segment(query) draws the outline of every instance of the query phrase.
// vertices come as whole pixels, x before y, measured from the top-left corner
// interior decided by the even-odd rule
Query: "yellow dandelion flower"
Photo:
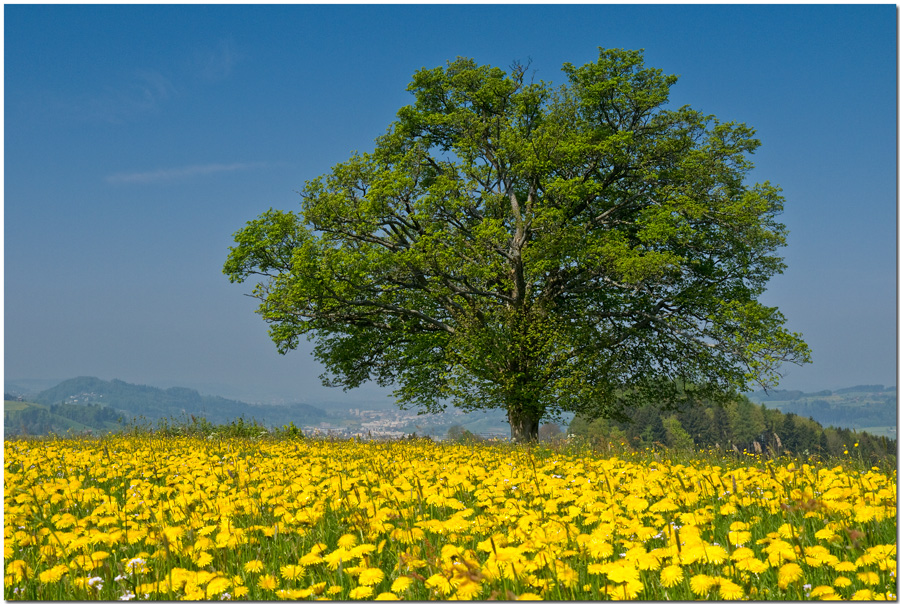
[[[794,534],[794,529],[792,525],[788,523],[782,523],[777,530],[777,534],[783,539],[791,539]]]
[[[613,599],[624,600],[634,600],[643,589],[643,583],[639,581],[630,581],[616,585],[610,590],[610,595]]]
[[[300,565],[285,565],[280,568],[280,575],[285,579],[292,580],[302,578],[305,573],[305,568]]]
[[[664,568],[660,574],[660,578],[661,584],[665,587],[670,588],[680,583],[683,579],[683,571],[679,565],[673,565]]]
[[[602,574],[606,572],[607,564],[595,563],[588,565],[587,570],[588,574]]]
[[[14,570],[7,566],[6,575],[3,579],[3,583],[7,588],[20,582],[25,578],[25,562],[21,560],[14,560],[11,564],[19,562],[22,566],[15,570]]]
[[[420,528],[414,527],[410,529],[394,529],[391,533],[392,538],[406,544],[420,543],[424,539],[425,535],[424,531]]]
[[[69,568],[65,565],[57,565],[49,569],[41,572],[40,571],[38,578],[41,583],[47,583],[51,584],[60,581],[63,575],[67,574],[69,572]]]
[[[874,595],[872,591],[868,589],[863,589],[856,592],[852,595],[850,599],[853,600],[868,601],[874,599]]]
[[[322,557],[317,553],[313,553],[311,552],[301,557],[298,561],[299,564],[303,566],[309,566],[314,565],[320,563],[324,561]]]
[[[698,544],[682,548],[681,557],[682,563],[686,565],[691,564],[705,558],[705,550],[703,546]]]
[[[351,576],[356,577],[365,569],[365,567],[359,566],[354,566],[352,567],[346,567],[343,569],[345,573]]]
[[[857,566],[853,561],[841,561],[834,565],[833,565],[835,570],[838,572],[850,572],[856,570]]]
[[[792,545],[786,541],[778,540],[774,540],[764,549],[768,554],[768,561],[771,566],[778,566],[787,561],[792,561],[796,560],[796,554]]]
[[[893,544],[889,545],[879,545],[873,546],[867,549],[867,554],[872,556],[875,560],[884,560],[890,558],[892,559],[896,557],[896,545]]]
[[[741,587],[730,580],[722,578],[718,578],[718,590],[721,597],[726,600],[734,600],[743,599],[744,595],[743,589]]]
[[[395,593],[401,593],[407,590],[413,582],[412,578],[405,576],[400,576],[392,582],[390,590]]]
[[[438,591],[444,595],[449,594],[452,590],[452,586],[446,577],[440,574],[434,574],[425,581],[425,585],[431,589]]]
[[[360,573],[358,580],[361,585],[375,585],[381,582],[384,578],[384,574],[382,570],[378,568],[367,568]]]
[[[481,591],[481,585],[474,581],[464,579],[457,587],[454,597],[461,599],[471,599],[477,596]]]
[[[340,547],[335,550],[325,555],[323,558],[330,570],[336,570],[341,563],[346,560],[347,561],[351,560],[348,550]]]
[[[177,590],[184,589],[187,584],[197,585],[197,573],[186,569],[179,568],[175,568],[171,570],[170,581],[172,589]]]
[[[463,549],[453,544],[447,544],[442,547],[440,556],[442,560],[447,561],[451,560],[455,557],[461,557],[463,553]]]
[[[357,587],[350,590],[349,594],[349,598],[358,600],[370,598],[373,595],[374,591],[372,587],[366,585],[362,585]]]
[[[629,512],[640,512],[648,508],[648,501],[634,495],[629,495],[621,502]]]
[[[578,573],[567,564],[558,560],[555,563],[556,576],[560,583],[568,587],[571,587],[577,584],[578,578]]]
[[[671,511],[679,509],[678,505],[667,497],[658,501],[649,507],[649,511],[654,512],[662,512]]]
[[[840,588],[846,587],[851,585],[852,581],[847,577],[843,576],[838,576],[833,582],[834,586]]]
[[[195,564],[199,567],[205,567],[210,565],[213,560],[213,556],[208,553],[209,552],[201,551],[195,555],[194,560]]]
[[[809,597],[814,598],[818,598],[835,593],[833,587],[826,585],[814,587],[809,593]]]
[[[640,572],[634,566],[619,564],[611,565],[606,572],[608,579],[617,583],[640,581]]]
[[[878,574],[874,572],[868,571],[870,572],[860,572],[856,574],[860,581],[861,581],[867,585],[876,585],[880,584],[880,578]]]
[[[345,534],[338,539],[337,544],[340,547],[348,550],[356,545],[357,541],[357,536],[353,534]]]
[[[538,595],[530,592],[526,592],[515,597],[516,600],[542,600],[542,598]]]
[[[273,576],[268,574],[263,574],[258,578],[257,584],[260,589],[272,591],[277,587],[278,583],[277,579]]]
[[[737,513],[737,507],[732,503],[729,502],[722,505],[719,510],[719,514],[723,516],[731,515]]]
[[[280,599],[285,600],[296,600],[308,598],[312,593],[310,589],[281,589],[276,592],[276,596]]]
[[[342,587],[337,585],[333,585],[333,586],[328,587],[327,592],[328,593],[332,595],[336,595],[341,593],[343,589]]]
[[[766,561],[760,560],[755,558],[748,558],[735,564],[739,569],[754,573],[755,574],[760,574],[770,568],[770,564]]]
[[[206,588],[206,594],[207,598],[224,592],[231,587],[231,581],[223,577],[217,577],[210,581]]]
[[[726,550],[720,546],[713,545],[705,547],[705,556],[708,561],[713,564],[720,564],[727,560],[729,556]]]
[[[356,546],[349,550],[348,554],[352,559],[359,558],[376,550],[375,544],[365,543]]]
[[[239,585],[234,587],[232,596],[236,599],[239,599],[247,595],[249,591],[248,587],[241,585]]]
[[[728,534],[728,538],[729,542],[733,545],[742,545],[746,544],[751,541],[752,537],[750,531],[730,531]],[[732,524],[738,524],[737,522]]]
[[[600,560],[608,558],[612,556],[614,552],[613,544],[597,541],[592,541],[587,543],[588,551],[592,558]]]
[[[659,555],[655,551],[639,557],[635,560],[638,569],[655,571],[660,568],[661,563]]]
[[[470,525],[470,522],[464,518],[454,515],[443,523],[442,528],[448,532],[462,532],[468,529]]]
[[[383,592],[377,595],[373,600],[399,600],[399,597],[395,594],[389,591],[387,592]]]
[[[710,590],[710,589],[716,585],[716,579],[704,574],[699,574],[692,577],[689,581],[691,592],[699,596],[705,596]]]
[[[802,569],[797,563],[787,563],[780,568],[778,572],[778,584],[781,589],[785,589],[790,584],[798,581],[802,577],[803,573]]]
[[[260,572],[263,568],[263,562],[259,560],[251,560],[244,565],[245,572],[250,573],[256,573]]]

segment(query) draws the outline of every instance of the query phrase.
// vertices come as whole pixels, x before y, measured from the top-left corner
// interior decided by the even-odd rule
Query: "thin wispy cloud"
[[[218,163],[193,165],[182,167],[140,172],[117,173],[106,177],[107,182],[113,184],[145,184],[185,179],[198,176],[203,176],[217,173],[239,171],[259,168],[268,166],[266,162],[240,163],[220,164]]]
[[[168,78],[157,70],[135,70],[129,79],[116,86],[107,86],[103,90],[86,94],[67,102],[62,103],[69,113],[91,121],[105,121],[111,123],[123,123],[143,114],[158,112],[165,102],[177,94],[176,88]]]
[[[230,41],[222,41],[214,48],[197,51],[193,58],[193,68],[198,77],[205,82],[215,82],[229,78],[235,63],[240,57]]]
[[[29,103],[32,109],[44,107],[47,112],[65,115],[81,120],[114,124],[124,124],[147,115],[160,114],[166,106],[178,97],[192,94],[197,84],[201,86],[213,84],[228,79],[232,74],[234,67],[242,58],[231,41],[223,40],[216,45],[204,48],[184,57],[180,64],[168,65],[165,70],[151,69],[134,69],[104,86],[69,97],[49,101],[45,98]]]

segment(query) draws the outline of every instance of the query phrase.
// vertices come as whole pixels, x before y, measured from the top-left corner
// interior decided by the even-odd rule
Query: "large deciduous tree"
[[[723,400],[753,383],[767,387],[777,384],[781,362],[807,363],[809,353],[799,334],[787,331],[782,313],[757,301],[769,278],[785,268],[776,250],[785,244],[786,229],[776,219],[784,204],[778,188],[768,183],[747,185],[748,157],[759,144],[751,127],[723,122],[689,107],[664,109],[676,78],[644,66],[642,52],[601,49],[597,60],[580,67],[564,64],[565,85],[534,82],[527,67],[515,64],[508,72],[463,58],[415,74],[408,88],[416,100],[404,108],[371,153],[356,154],[302,188],[300,212],[268,211],[237,232],[224,271],[233,283],[256,279],[253,293],[280,353],[296,348],[302,335],[315,341],[314,355],[327,369],[325,384],[352,388],[370,380],[393,388],[398,405],[437,412],[449,402],[464,409],[504,408],[516,440],[535,440],[540,420],[566,410],[588,416],[617,416],[624,407],[654,402],[671,407],[690,399]]]

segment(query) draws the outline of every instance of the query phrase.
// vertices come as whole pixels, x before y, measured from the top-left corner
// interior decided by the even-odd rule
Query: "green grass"
[[[4,400],[4,412],[10,412],[21,411],[33,407],[49,410],[47,406],[25,401],[20,401]]]
[[[614,442],[598,450],[578,441],[528,447],[508,443],[463,445],[416,440],[386,442],[303,438],[292,425],[271,432],[245,421],[219,427],[199,419],[188,424],[161,423],[156,429],[134,425],[125,434],[6,441],[5,507],[7,599],[110,599],[147,594],[153,599],[217,599],[221,589],[245,599],[355,598],[362,581],[363,566],[382,570],[384,577],[372,584],[372,596],[390,591],[398,576],[412,579],[397,595],[416,600],[447,598],[466,585],[476,599],[511,599],[528,593],[557,601],[609,599],[625,580],[640,600],[689,600],[738,594],[754,599],[797,600],[824,586],[847,599],[855,594],[892,597],[895,589],[896,472],[873,468],[855,454],[803,464],[791,459],[713,451],[634,450]],[[298,578],[285,572],[320,545],[322,561],[311,561]],[[744,551],[767,563],[763,569],[741,568]],[[662,570],[677,565],[684,571],[681,580],[663,583]],[[147,575],[128,571],[134,558],[140,558]],[[791,565],[802,570],[802,577],[781,577]],[[269,574],[278,585],[266,588],[259,574]],[[353,541],[338,562],[341,539]],[[355,544],[368,545],[367,552],[348,555]],[[650,510],[665,499],[673,505]],[[166,580],[181,587],[159,588]],[[52,579],[53,568],[66,572]],[[188,577],[184,586],[172,577]],[[262,569],[247,567],[258,559]]]

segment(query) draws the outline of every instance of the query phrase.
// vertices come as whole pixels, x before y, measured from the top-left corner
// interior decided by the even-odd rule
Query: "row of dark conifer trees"
[[[663,446],[678,449],[703,449],[716,448],[774,455],[789,454],[800,458],[845,456],[844,451],[873,463],[896,463],[897,443],[895,439],[874,436],[866,432],[837,427],[824,427],[813,419],[760,406],[742,397],[738,400],[725,406],[706,404],[683,408],[673,412],[662,412],[652,407],[643,407],[629,411],[626,419],[620,421],[608,419],[589,421],[576,417],[569,426],[569,433],[583,436],[599,444],[607,442],[625,442],[629,447],[639,448]]]

